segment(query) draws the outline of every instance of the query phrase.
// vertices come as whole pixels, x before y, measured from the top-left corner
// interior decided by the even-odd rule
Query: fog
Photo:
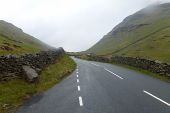
[[[122,21],[126,17],[147,6],[150,5],[159,3],[170,2],[170,0],[0,0],[1,5],[0,8],[0,19],[12,23],[17,26],[21,28],[25,32],[35,37],[52,46],[57,47],[63,47],[67,51],[83,51],[88,49],[98,41],[106,34],[116,25]]]

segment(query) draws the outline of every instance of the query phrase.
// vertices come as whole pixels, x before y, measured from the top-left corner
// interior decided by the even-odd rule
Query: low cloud
[[[0,14],[1,19],[12,23],[21,28],[26,32],[45,42],[50,45],[57,47],[64,47],[68,51],[82,51],[87,49],[98,41],[117,24],[123,20],[127,16],[147,6],[155,3],[159,3],[170,2],[170,0],[111,0],[4,0],[0,0],[1,4],[0,10]]]

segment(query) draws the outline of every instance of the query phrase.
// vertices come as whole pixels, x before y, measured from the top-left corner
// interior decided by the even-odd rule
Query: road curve
[[[109,64],[89,61],[82,60],[73,58],[77,64],[77,68],[71,75],[64,79],[64,80],[47,91],[31,99],[18,109],[16,113],[170,113],[170,84],[140,73],[132,70],[117,66]]]

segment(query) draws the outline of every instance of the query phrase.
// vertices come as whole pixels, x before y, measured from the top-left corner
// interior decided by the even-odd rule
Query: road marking
[[[77,75],[77,79],[79,76],[80,75]]]
[[[104,67],[105,70],[116,76],[121,79],[123,79],[123,78],[109,70],[105,68]]]
[[[94,63],[91,63],[91,64],[99,67],[100,66]]]
[[[79,102],[80,106],[83,106],[83,101],[81,96],[79,96]]]
[[[77,83],[79,83],[79,79],[77,79]]]
[[[78,86],[78,91],[80,91],[80,86]]]
[[[170,106],[170,104],[163,100],[148,92],[144,90],[143,91],[143,92],[158,100],[163,103],[167,105],[168,106]]]
[[[76,73],[78,74],[78,70]]]

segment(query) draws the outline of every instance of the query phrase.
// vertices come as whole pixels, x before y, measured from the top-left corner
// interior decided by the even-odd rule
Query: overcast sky
[[[116,25],[121,22],[124,18],[149,5],[159,2],[170,2],[170,0],[0,0],[0,19],[7,21],[21,28],[25,32],[41,40],[50,45],[57,47],[64,47],[65,50],[70,51],[82,51],[87,49],[93,45],[98,41],[106,34]]]

